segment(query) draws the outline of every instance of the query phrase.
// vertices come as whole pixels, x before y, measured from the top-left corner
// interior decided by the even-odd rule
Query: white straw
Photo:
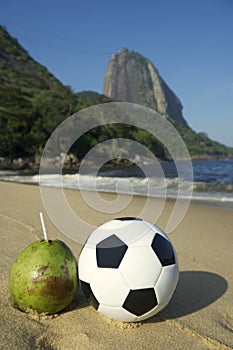
[[[41,223],[44,236],[44,239],[47,240],[48,240],[48,238],[45,226],[43,217],[43,213],[41,211],[39,215],[40,215],[40,217]]]

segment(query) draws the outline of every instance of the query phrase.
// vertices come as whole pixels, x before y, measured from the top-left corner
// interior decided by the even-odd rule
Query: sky
[[[161,76],[182,102],[184,117],[191,128],[198,132],[205,132],[211,138],[229,146],[233,146],[233,0],[145,0],[141,1],[119,0],[115,1],[107,0],[96,1],[92,0],[41,0],[36,2],[27,0],[1,0],[0,9],[0,24],[5,25],[10,34],[17,39],[35,60],[42,64],[64,84],[70,86],[75,92],[90,90],[101,93],[106,69],[113,53],[120,51],[123,47],[138,52],[153,62]]]

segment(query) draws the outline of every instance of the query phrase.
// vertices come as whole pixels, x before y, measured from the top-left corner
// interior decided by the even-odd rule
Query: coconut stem
[[[40,218],[43,232],[44,236],[44,239],[47,240],[48,240],[48,236],[46,230],[43,217],[43,213],[41,211],[40,213]]]

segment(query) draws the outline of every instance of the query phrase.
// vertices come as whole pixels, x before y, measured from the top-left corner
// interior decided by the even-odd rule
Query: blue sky
[[[163,78],[181,100],[184,108],[183,113],[189,125],[196,131],[206,132],[210,137],[232,147],[233,145],[233,0],[155,0],[133,1],[127,0],[109,1],[71,0],[41,0],[36,2],[27,0],[1,0],[0,23],[6,26],[11,35],[16,37],[33,58],[44,65],[63,83],[72,87],[74,91],[90,90],[102,92],[103,80],[107,65],[113,53],[119,51],[124,47],[138,52],[151,60],[154,64]]]

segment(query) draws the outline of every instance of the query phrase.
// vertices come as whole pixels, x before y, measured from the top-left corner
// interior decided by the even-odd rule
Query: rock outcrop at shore
[[[160,113],[173,119],[177,122],[188,126],[182,114],[182,105],[180,100],[164,81],[155,67],[152,62],[151,62],[138,53],[124,48],[121,52],[113,54],[113,55],[108,65],[104,80],[103,93],[111,98],[115,100],[141,104],[156,110]]]

